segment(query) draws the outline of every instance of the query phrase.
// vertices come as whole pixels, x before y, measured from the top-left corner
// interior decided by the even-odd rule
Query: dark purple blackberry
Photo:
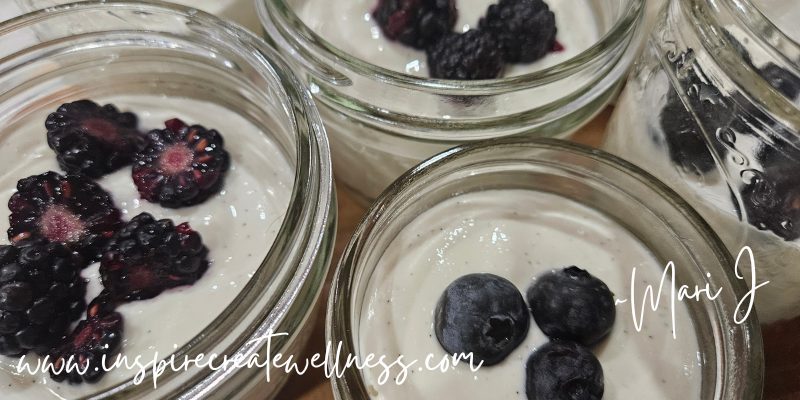
[[[451,31],[455,24],[458,16],[455,0],[380,0],[374,12],[373,16],[387,38],[391,40],[395,40],[412,47],[423,50]]]
[[[500,0],[499,3],[489,6],[485,17],[480,20],[479,29],[491,32],[499,41],[503,48],[506,62],[513,63],[530,63],[543,57],[554,48],[555,40],[557,31],[554,13],[550,11],[548,5],[541,0]]]
[[[796,99],[800,93],[800,77],[785,69],[773,63],[769,63],[760,71],[761,75],[770,85],[783,94],[791,99]]]
[[[60,244],[48,243],[43,240],[21,240],[14,246],[0,245],[0,354],[8,356],[20,356],[32,350],[39,354],[45,354],[55,347],[67,334],[71,323],[79,319],[85,306],[86,283],[79,273],[84,264],[82,257]]]
[[[660,110],[659,123],[664,136],[664,140],[671,159],[684,173],[699,180],[706,174],[716,168],[716,163],[712,154],[706,143],[701,129],[691,112],[687,110],[676,91],[671,86],[667,96],[667,104]],[[711,104],[703,106],[704,111],[713,112]]]
[[[491,34],[477,30],[470,30],[462,34],[453,32],[449,33],[426,50],[430,76],[434,78],[467,80],[492,79],[498,77],[504,68],[503,55],[498,42]]]
[[[92,309],[91,306],[86,319],[81,321],[69,337],[56,349],[50,355],[50,360],[53,364],[50,374],[53,380],[60,382],[66,380],[73,384],[79,384],[83,382],[92,383],[98,382],[106,372],[104,366],[109,367],[115,363],[114,359],[120,350],[122,341],[123,317],[112,309],[108,312],[91,313]],[[105,311],[106,307],[94,308]]]
[[[65,244],[69,248],[82,254],[87,262],[98,260],[107,241],[122,225],[121,214],[114,204],[111,196],[96,183],[82,175],[70,175],[64,176],[54,172],[48,172],[19,180],[17,187],[18,191],[12,195],[8,203],[10,210],[8,236],[12,243],[28,238],[39,239],[43,238],[53,242]]]
[[[144,142],[142,133],[137,130],[137,117],[131,112],[120,113],[113,104],[101,106],[87,99],[61,105],[55,113],[50,114],[45,123],[49,145],[56,153],[59,164],[67,173],[74,174],[81,173],[93,178],[97,178],[131,163],[135,154],[142,147]]]
[[[224,176],[229,168],[230,160],[229,154],[225,151],[223,137],[215,130],[209,130],[199,125],[188,126],[181,120],[173,119],[166,122],[166,129],[148,132],[146,146],[137,157],[133,169],[133,179],[141,196],[150,202],[159,203],[164,207],[173,208],[195,205],[201,203],[220,190],[224,181]]]
[[[103,285],[116,300],[138,300],[152,298],[169,288],[193,284],[202,276],[209,266],[207,259],[208,250],[203,244],[201,236],[190,228],[187,223],[175,226],[171,220],[165,219],[156,221],[151,214],[143,213],[134,218],[113,237],[106,247],[101,263],[100,272]]]

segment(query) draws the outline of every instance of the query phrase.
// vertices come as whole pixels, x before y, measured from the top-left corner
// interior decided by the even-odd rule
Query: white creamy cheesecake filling
[[[525,363],[532,352],[548,340],[533,322],[524,342],[499,364],[472,372],[468,364],[452,365],[447,372],[419,370],[429,353],[434,355],[432,366],[446,356],[433,331],[435,305],[447,286],[456,279],[470,273],[491,273],[509,279],[523,294],[541,273],[572,265],[585,269],[605,282],[618,300],[628,299],[617,307],[616,321],[610,335],[593,350],[602,364],[605,380],[604,400],[625,399],[699,399],[701,383],[701,368],[698,343],[687,307],[676,301],[676,339],[673,340],[669,288],[665,288],[658,311],[645,310],[641,332],[634,327],[630,301],[632,268],[636,268],[637,310],[641,305],[646,285],[659,286],[663,268],[650,252],[625,229],[605,216],[580,204],[555,195],[525,190],[494,190],[461,195],[447,200],[424,212],[403,229],[387,248],[371,277],[362,307],[358,341],[362,358],[371,353],[393,360],[401,354],[405,361],[418,360],[402,385],[390,380],[381,386],[378,381],[382,368],[364,370],[363,374],[369,394],[378,399],[525,399]]]
[[[171,218],[178,224],[186,221],[200,234],[209,250],[210,267],[200,280],[193,285],[168,290],[152,299],[127,303],[116,308],[125,317],[121,355],[127,356],[131,363],[136,356],[141,356],[145,363],[152,360],[156,351],[162,360],[199,333],[220,314],[240,292],[261,264],[278,233],[291,197],[294,177],[294,170],[276,144],[256,126],[235,112],[214,104],[195,100],[150,96],[118,96],[91,100],[102,104],[113,103],[122,111],[132,111],[140,117],[140,130],[163,129],[165,120],[178,117],[189,124],[198,124],[221,132],[232,161],[221,192],[200,205],[177,209],[168,209],[141,199],[132,181],[130,167],[126,167],[99,180],[100,185],[111,194],[126,221],[143,212],[151,213],[156,219]],[[18,129],[10,129],[0,133],[3,140],[0,150],[0,168],[5,172],[0,178],[0,201],[5,202],[15,190],[17,180],[52,170],[63,174],[57,163],[55,154],[47,145],[44,124],[48,111],[27,117]],[[52,381],[48,374],[15,374],[18,359],[0,356],[0,397],[4,400],[73,399],[94,394],[133,377],[139,371],[123,369],[112,370],[97,384],[72,385]],[[89,280],[87,303],[102,290],[97,263],[83,270],[82,275]],[[0,218],[0,231],[4,236],[8,225],[8,218]],[[36,354],[30,353],[25,358],[33,368],[36,363]]]
[[[378,0],[332,0],[322,1],[300,0],[288,0],[301,20],[321,37],[339,49],[355,57],[381,67],[398,72],[424,77],[429,76],[425,52],[386,38],[371,13],[378,4]],[[556,38],[564,47],[563,51],[550,53],[541,59],[529,64],[507,64],[504,76],[513,76],[526,74],[552,66],[565,61],[579,54],[590,47],[599,40],[600,34],[592,8],[587,0],[545,0],[555,15],[558,32]],[[455,0],[459,15],[453,31],[461,32],[477,28],[480,18],[484,16],[488,7],[498,2],[494,0]]]

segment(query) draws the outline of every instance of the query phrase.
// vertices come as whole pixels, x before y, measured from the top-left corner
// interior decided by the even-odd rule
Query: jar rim
[[[273,82],[280,90],[269,94],[280,102],[293,131],[296,154],[292,191],[282,223],[275,240],[257,270],[223,312],[191,339],[163,358],[173,356],[178,359],[218,349],[231,359],[238,356],[247,357],[262,350],[263,344],[252,344],[252,339],[263,337],[268,331],[279,332],[281,328],[297,329],[310,313],[324,282],[332,252],[336,222],[335,197],[329,147],[322,123],[311,95],[277,52],[259,37],[236,24],[190,7],[153,0],[94,0],[56,6],[31,12],[0,23],[0,37],[35,24],[54,20],[60,17],[88,12],[119,10],[183,17],[236,41],[226,45],[237,47],[237,54],[246,54],[248,63],[257,71],[260,78]],[[214,371],[204,368],[178,379],[178,373],[166,369],[159,379],[159,397],[197,399],[206,397],[221,389],[222,382],[242,369],[231,368]],[[150,398],[154,395],[146,385],[136,384],[132,378],[83,398]],[[15,68],[30,48],[26,45],[22,50],[0,58],[0,73]],[[277,348],[287,346],[295,335],[275,338],[271,344]],[[227,337],[231,330],[243,323],[247,331],[232,338]],[[263,375],[256,371],[245,377],[247,381]],[[151,31],[138,28],[127,28],[127,30],[146,34]],[[276,284],[280,285],[273,294],[266,292]],[[152,369],[147,372],[145,379],[152,377]],[[241,382],[236,382],[238,388],[245,387]],[[252,306],[264,304],[260,310]]]
[[[717,40],[730,44],[730,39],[723,34],[724,28],[720,23],[720,19],[728,13],[732,16],[736,23],[754,35],[757,40],[768,48],[768,53],[773,56],[777,55],[784,62],[800,69],[800,43],[791,37],[776,25],[750,0],[721,0],[718,5],[714,0],[675,0],[680,6],[685,15],[692,21],[691,27],[698,32],[703,44],[712,49],[717,49],[721,47]],[[718,52],[711,52],[714,57],[718,57]],[[713,28],[707,29],[707,25],[713,25]]]
[[[772,48],[793,64],[800,67],[800,59],[790,56],[800,54],[800,43],[791,37],[776,25],[750,0],[730,0],[728,6],[735,14],[738,20],[759,36],[764,42],[769,44]]]
[[[342,353],[347,354],[358,354],[358,346],[354,343],[353,334],[358,328],[351,319],[354,307],[361,307],[353,304],[357,271],[365,266],[359,262],[363,253],[369,248],[368,239],[378,230],[392,223],[391,218],[396,205],[403,200],[414,201],[419,195],[415,181],[427,186],[434,182],[440,171],[448,171],[447,166],[461,159],[484,154],[488,166],[500,156],[492,157],[492,152],[516,148],[551,151],[580,156],[589,161],[604,164],[626,173],[665,200],[675,210],[689,222],[692,229],[697,231],[707,241],[710,250],[724,265],[733,265],[733,259],[722,241],[705,221],[688,203],[669,187],[649,173],[626,161],[608,153],[580,144],[556,139],[540,138],[510,137],[495,139],[459,146],[439,154],[421,163],[400,177],[382,193],[365,214],[343,252],[336,270],[328,300],[326,326],[326,342],[331,343],[342,343]],[[712,362],[725,366],[724,373],[736,376],[723,376],[727,380],[731,380],[723,390],[715,388],[714,399],[742,398],[747,399],[760,399],[763,382],[763,350],[761,332],[757,317],[752,314],[739,325],[733,325],[732,311],[718,319],[725,325],[712,328],[720,334],[722,338],[715,338],[715,346],[720,353]],[[360,371],[350,368],[330,379],[337,399],[347,400],[361,398],[366,392],[366,386]],[[719,273],[724,276],[723,283],[732,289],[736,297],[743,300],[746,290],[731,269],[719,268]],[[746,351],[744,355],[733,361],[731,355],[735,351],[730,336],[736,336],[736,343],[745,343]],[[730,387],[739,385],[738,389]],[[459,170],[466,168],[460,165]]]
[[[376,80],[396,86],[440,92],[460,91],[481,92],[494,92],[512,88],[516,90],[536,87],[574,75],[588,68],[603,57],[611,50],[617,47],[635,31],[644,17],[645,0],[627,0],[627,6],[611,28],[594,44],[579,54],[553,66],[518,76],[481,80],[453,80],[414,76],[375,65],[345,52],[333,45],[317,34],[301,20],[285,0],[255,0],[257,9],[262,25],[270,25],[270,16],[277,15],[299,34],[294,36],[302,47],[313,49],[331,63],[340,64],[353,71]]]

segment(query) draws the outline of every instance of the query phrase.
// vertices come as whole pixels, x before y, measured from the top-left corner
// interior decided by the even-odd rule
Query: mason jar
[[[756,293],[756,304],[762,324],[770,324],[800,316],[800,217],[800,94],[800,29],[792,16],[800,15],[800,4],[796,2],[752,2],[748,0],[673,0],[668,3],[641,59],[637,62],[612,118],[603,148],[644,168],[664,181],[688,200],[719,234],[732,254],[737,255],[745,245],[753,250],[757,284],[770,282]],[[746,256],[741,265],[747,278],[753,277],[750,262]]]
[[[46,141],[45,118],[62,104],[84,98],[117,105],[121,110],[137,112],[142,129],[164,127],[165,114],[221,131],[232,162],[222,189],[201,205],[169,210],[138,198],[127,168],[108,175],[97,181],[115,195],[115,203],[127,221],[142,211],[173,216],[176,222],[189,220],[209,248],[210,268],[195,284],[163,293],[153,299],[119,304],[117,309],[125,319],[122,350],[131,364],[138,355],[144,360],[193,359],[200,355],[232,359],[258,355],[262,366],[270,353],[299,354],[312,330],[315,306],[323,286],[331,257],[336,223],[336,205],[327,139],[311,96],[275,51],[257,36],[236,25],[187,7],[164,3],[105,0],[49,8],[0,23],[0,167],[5,171],[0,181],[2,196],[12,194],[17,180],[50,170],[61,171]],[[16,371],[17,359],[0,356],[0,398],[29,400],[95,398],[132,399],[267,399],[275,397],[288,375],[282,367],[211,369],[191,366],[186,370],[167,368],[155,383],[150,369],[140,384],[132,380],[138,369],[113,369],[96,384],[73,385],[53,382],[48,374]],[[271,331],[277,334],[269,345],[263,338]],[[31,354],[26,359],[35,367],[37,358]],[[94,276],[88,285],[100,285]]]
[[[585,6],[598,30],[599,40],[575,56],[537,71],[517,76],[478,81],[439,80],[390,70],[342,49],[312,30],[297,14],[301,7],[315,7],[311,0],[258,0],[257,7],[268,37],[287,58],[309,86],[318,105],[330,139],[336,181],[350,188],[366,202],[372,200],[397,177],[426,158],[461,143],[519,134],[547,137],[566,137],[593,117],[614,97],[638,50],[642,32],[645,0],[588,0]],[[578,22],[570,21],[574,26],[564,26],[557,29],[583,29]]]
[[[631,397],[734,400],[761,399],[763,376],[763,351],[758,320],[754,312],[742,321],[746,309],[737,309],[737,304],[746,299],[747,287],[731,268],[734,260],[708,225],[680,196],[650,174],[614,156],[586,146],[553,139],[507,138],[460,146],[426,160],[393,183],[368,210],[345,249],[337,269],[328,303],[326,339],[342,345],[341,358],[352,355],[362,362],[370,356],[365,343],[374,343],[376,334],[365,335],[365,327],[384,327],[386,341],[423,346],[433,333],[434,316],[428,294],[440,294],[450,280],[437,278],[445,270],[458,268],[497,274],[515,282],[536,280],[533,261],[543,260],[542,270],[561,267],[544,262],[541,253],[565,251],[564,260],[573,260],[588,247],[578,247],[577,241],[592,241],[586,259],[601,260],[612,254],[607,282],[617,300],[616,322],[608,338],[594,349],[603,367],[607,399],[626,399]],[[668,321],[671,306],[659,303],[668,317],[664,324],[648,315],[640,328],[647,329],[648,323],[654,332],[637,331],[630,321],[634,298],[632,267],[641,267],[635,282],[641,285],[648,262],[641,262],[599,238],[618,237],[609,231],[622,229],[654,257],[655,287],[670,261],[675,265],[675,284],[706,288],[720,296],[713,298],[685,299],[677,306],[686,307],[698,346],[685,365],[667,363],[678,354],[665,347],[670,342],[691,340],[676,324],[671,327],[680,333],[673,339]],[[428,398],[422,390],[435,388],[439,394],[491,390],[493,385],[507,386],[506,374],[482,375],[484,369],[503,368],[506,363],[519,363],[518,375],[523,375],[524,358],[517,360],[516,351],[499,364],[470,372],[469,365],[449,365],[447,371],[422,371],[429,361],[406,355],[404,365],[416,361],[403,386],[427,373],[435,375],[417,386],[420,391],[404,397],[385,394],[397,389],[394,369],[383,385],[373,379],[384,370],[350,368],[331,379],[336,400],[415,398]],[[568,242],[555,251],[553,243],[527,244],[541,232],[536,228],[524,231],[511,229],[511,221],[551,221],[554,235]],[[504,207],[502,191],[531,191],[548,195],[546,210],[539,213],[536,202],[523,202],[517,207]],[[468,234],[480,238],[465,245],[491,249],[492,258],[450,258],[461,241],[468,241]],[[458,210],[478,202],[487,213],[506,216],[480,220]],[[596,220],[563,204],[574,202],[610,219],[610,224],[598,224]],[[416,220],[431,212],[448,222],[442,233],[437,222],[423,225]],[[477,385],[474,389],[442,385],[448,374],[465,375],[460,386]],[[373,353],[375,358],[385,355],[387,365],[399,354],[388,344]],[[406,262],[396,251],[415,252],[418,247],[430,250],[413,259],[422,263]],[[524,381],[515,383],[519,389],[502,394],[503,398],[525,398]],[[627,374],[605,368],[615,360],[634,370]],[[632,368],[621,348],[632,349],[636,363]],[[439,347],[430,364],[435,365],[446,352]],[[443,238],[436,246],[423,240],[437,235]],[[424,320],[424,328],[413,331],[408,327]],[[502,253],[525,252],[517,257],[501,258]],[[590,262],[585,268],[592,273],[601,272]],[[645,396],[639,385],[654,385]],[[381,313],[387,316],[374,325],[370,322]],[[475,200],[482,192],[495,196]],[[558,236],[563,232],[574,232],[574,236]],[[640,285],[636,292],[640,297],[645,288]],[[410,304],[409,312],[402,312],[404,304]],[[392,279],[392,285],[375,284]],[[381,291],[391,287],[391,297]],[[413,279],[416,285],[400,284]],[[524,356],[534,349],[526,346]],[[426,254],[432,265],[424,264]],[[434,350],[439,343],[424,348]],[[698,390],[686,390],[697,384]]]
[[[169,2],[198,9],[238,23],[254,32],[259,33],[263,31],[255,11],[255,4],[253,0],[172,0]],[[0,5],[0,21],[22,14],[59,5],[68,4],[77,2],[77,0],[6,0],[4,5]],[[9,13],[3,16],[4,12]]]

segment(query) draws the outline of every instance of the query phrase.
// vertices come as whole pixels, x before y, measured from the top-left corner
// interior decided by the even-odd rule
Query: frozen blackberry
[[[800,78],[789,71],[773,63],[768,63],[761,71],[762,76],[770,85],[783,94],[791,99],[796,99],[800,93]]]
[[[412,47],[423,50],[453,29],[457,19],[457,11],[455,0],[380,0],[374,12],[373,16],[387,38],[391,40],[395,40]]]
[[[146,146],[137,157],[133,169],[133,179],[140,195],[145,199],[169,208],[177,208],[201,203],[220,190],[224,181],[224,176],[229,168],[230,162],[229,154],[224,150],[224,140],[217,130],[209,130],[199,125],[188,126],[181,120],[173,119],[166,122],[166,129],[148,132]]]
[[[83,258],[60,244],[50,243],[28,239],[19,241],[16,246],[0,245],[0,354],[8,356],[20,356],[32,350],[39,354],[44,354],[54,348],[61,339],[68,334],[69,325],[79,318],[85,306],[86,283],[79,273],[83,266]]]
[[[491,34],[478,30],[470,30],[462,34],[454,32],[449,33],[426,50],[430,76],[434,78],[465,80],[492,79],[499,76],[504,68],[503,53],[500,48],[499,43]]]
[[[707,146],[700,127],[691,113],[687,110],[674,89],[670,87],[667,97],[667,103],[661,111],[659,117],[659,123],[664,135],[664,139],[670,156],[674,163],[685,173],[699,179],[705,174],[716,168],[716,163],[711,152]]]
[[[500,0],[499,3],[489,6],[485,17],[480,20],[479,29],[491,32],[499,41],[503,48],[506,62],[513,63],[530,63],[543,57],[554,48],[555,40],[557,31],[554,13],[550,11],[548,5],[541,0]]]
[[[143,136],[137,129],[138,120],[134,114],[129,112],[120,113],[112,103],[102,106],[88,100],[81,100],[61,105],[56,112],[50,114],[45,123],[49,145],[56,153],[59,164],[67,173],[74,174],[81,173],[93,178],[97,178],[131,163],[135,154],[144,144]]]
[[[670,85],[666,98],[666,104],[659,114],[659,123],[670,157],[677,167],[689,177],[693,176],[701,181],[707,173],[717,169],[717,164],[707,143],[703,129],[713,133],[718,129],[735,123],[734,118],[739,112],[733,109],[735,102],[726,96],[706,77],[698,66],[694,65],[695,56],[692,48],[676,56],[672,68],[685,70],[686,77],[677,90]],[[681,97],[678,91],[686,95]]]
[[[73,384],[79,384],[83,382],[94,383],[100,380],[106,372],[104,366],[109,367],[114,364],[116,356],[121,348],[123,324],[123,317],[117,312],[98,313],[92,314],[90,309],[86,319],[81,321],[69,337],[56,349],[50,355],[50,360],[53,364],[50,374],[54,381],[59,382],[66,380]]]
[[[204,273],[210,264],[207,260],[208,250],[203,244],[201,236],[190,228],[186,222],[176,227],[170,219],[155,220],[151,214],[143,213],[134,218],[113,237],[106,247],[101,263],[100,272],[103,285],[116,300],[138,300],[151,298],[156,296],[166,289],[195,283]]]
[[[12,195],[8,203],[10,210],[8,236],[12,243],[28,238],[39,239],[43,238],[53,242],[65,244],[69,248],[82,254],[87,262],[98,260],[105,244],[122,225],[121,214],[114,204],[111,196],[96,183],[83,175],[61,175],[52,171],[40,175],[36,175],[20,180],[17,185],[17,192]]]

